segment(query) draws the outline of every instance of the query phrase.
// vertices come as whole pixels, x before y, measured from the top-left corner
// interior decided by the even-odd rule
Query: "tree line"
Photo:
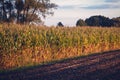
[[[97,26],[106,27],[110,27],[115,26],[116,27],[120,27],[120,17],[113,18],[111,19],[107,17],[99,15],[97,16],[92,16],[89,18],[88,18],[85,20],[80,19],[76,22],[76,26]]]
[[[42,22],[41,17],[46,17],[46,15],[53,14],[53,9],[57,8],[57,5],[53,3],[52,4],[50,0],[0,0],[0,23],[5,22],[9,22],[24,23],[36,22],[38,23]],[[107,17],[99,15],[97,16],[91,16],[91,17],[86,19],[86,20],[79,19],[76,23],[76,26],[104,26],[102,27],[106,26],[108,27],[115,26],[120,27],[120,17],[113,18],[111,19]],[[61,21],[60,23],[59,21],[58,26],[64,26]]]
[[[51,11],[57,7],[57,5],[55,4],[50,2],[50,0],[0,0],[0,22],[11,22],[24,23],[28,23],[34,21],[42,22],[41,21],[41,16],[44,17],[49,14],[53,14],[53,11]]]

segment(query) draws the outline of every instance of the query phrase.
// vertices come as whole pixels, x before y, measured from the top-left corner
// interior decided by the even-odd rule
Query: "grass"
[[[9,24],[10,25],[4,24],[0,24],[0,70],[5,69],[9,69],[19,67],[36,65],[47,62],[69,58],[78,56],[82,56],[87,55],[98,52],[101,52],[113,50],[120,49],[120,28],[114,27],[109,28],[105,27],[106,28],[98,27],[54,27],[49,27],[41,26],[37,27],[32,25],[27,25]]]

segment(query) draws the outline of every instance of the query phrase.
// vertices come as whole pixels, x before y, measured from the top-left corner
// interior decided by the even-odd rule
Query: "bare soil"
[[[17,70],[2,72],[0,72],[0,80],[120,80],[120,50],[115,50],[117,51],[112,51],[106,52],[99,54],[92,55],[80,58],[75,59],[71,59],[55,63],[51,64],[44,65],[40,66],[36,66],[31,68],[26,68]]]

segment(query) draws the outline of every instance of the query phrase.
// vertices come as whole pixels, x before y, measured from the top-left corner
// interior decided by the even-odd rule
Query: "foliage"
[[[76,24],[76,26],[87,26],[86,22],[84,20],[80,19],[79,19]]]
[[[120,17],[118,17],[111,19],[107,17],[99,15],[95,15],[97,16],[91,16],[91,17],[86,19],[85,21],[81,19],[80,19],[76,22],[76,26],[94,26],[107,27],[114,27],[112,26],[116,27],[120,27]]]
[[[62,22],[58,22],[57,26],[63,27],[64,26]]]
[[[113,26],[113,24],[112,20],[106,17],[99,15],[101,16],[92,16],[84,21],[86,22],[88,26],[104,26],[102,27],[106,26],[108,27]]]
[[[1,21],[6,22],[10,22],[14,21],[13,22],[17,19],[17,22],[20,23],[28,23],[32,21],[36,21],[37,19],[37,21],[41,20],[40,14],[41,15],[44,17],[47,15],[45,14],[53,14],[52,8],[53,9],[57,7],[57,5],[54,5],[56,4],[50,2],[50,0],[0,0],[0,21],[3,22]]]
[[[120,49],[120,28],[116,28],[114,27],[108,28],[88,27],[48,27],[40,26],[38,27],[30,25],[26,25],[8,24],[1,24],[0,27],[0,69],[12,68],[16,67],[20,67],[28,65],[34,65],[38,64],[55,60],[59,60],[64,58],[68,58],[77,56],[81,56],[86,55],[97,52],[107,51],[111,50]]]
[[[120,17],[117,17],[112,19],[114,22],[114,24],[113,22],[114,26],[120,27]]]

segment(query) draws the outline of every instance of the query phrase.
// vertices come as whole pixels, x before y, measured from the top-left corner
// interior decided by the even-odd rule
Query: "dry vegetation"
[[[63,59],[73,57],[87,55],[97,52],[101,52],[106,51],[120,49],[120,28],[110,27],[112,28],[90,27],[70,27],[72,28],[66,27],[48,27],[40,26],[38,27],[30,25],[24,25],[8,24],[10,25],[4,24],[0,24],[0,70],[3,69],[9,69],[13,68],[40,64],[46,62]]]

